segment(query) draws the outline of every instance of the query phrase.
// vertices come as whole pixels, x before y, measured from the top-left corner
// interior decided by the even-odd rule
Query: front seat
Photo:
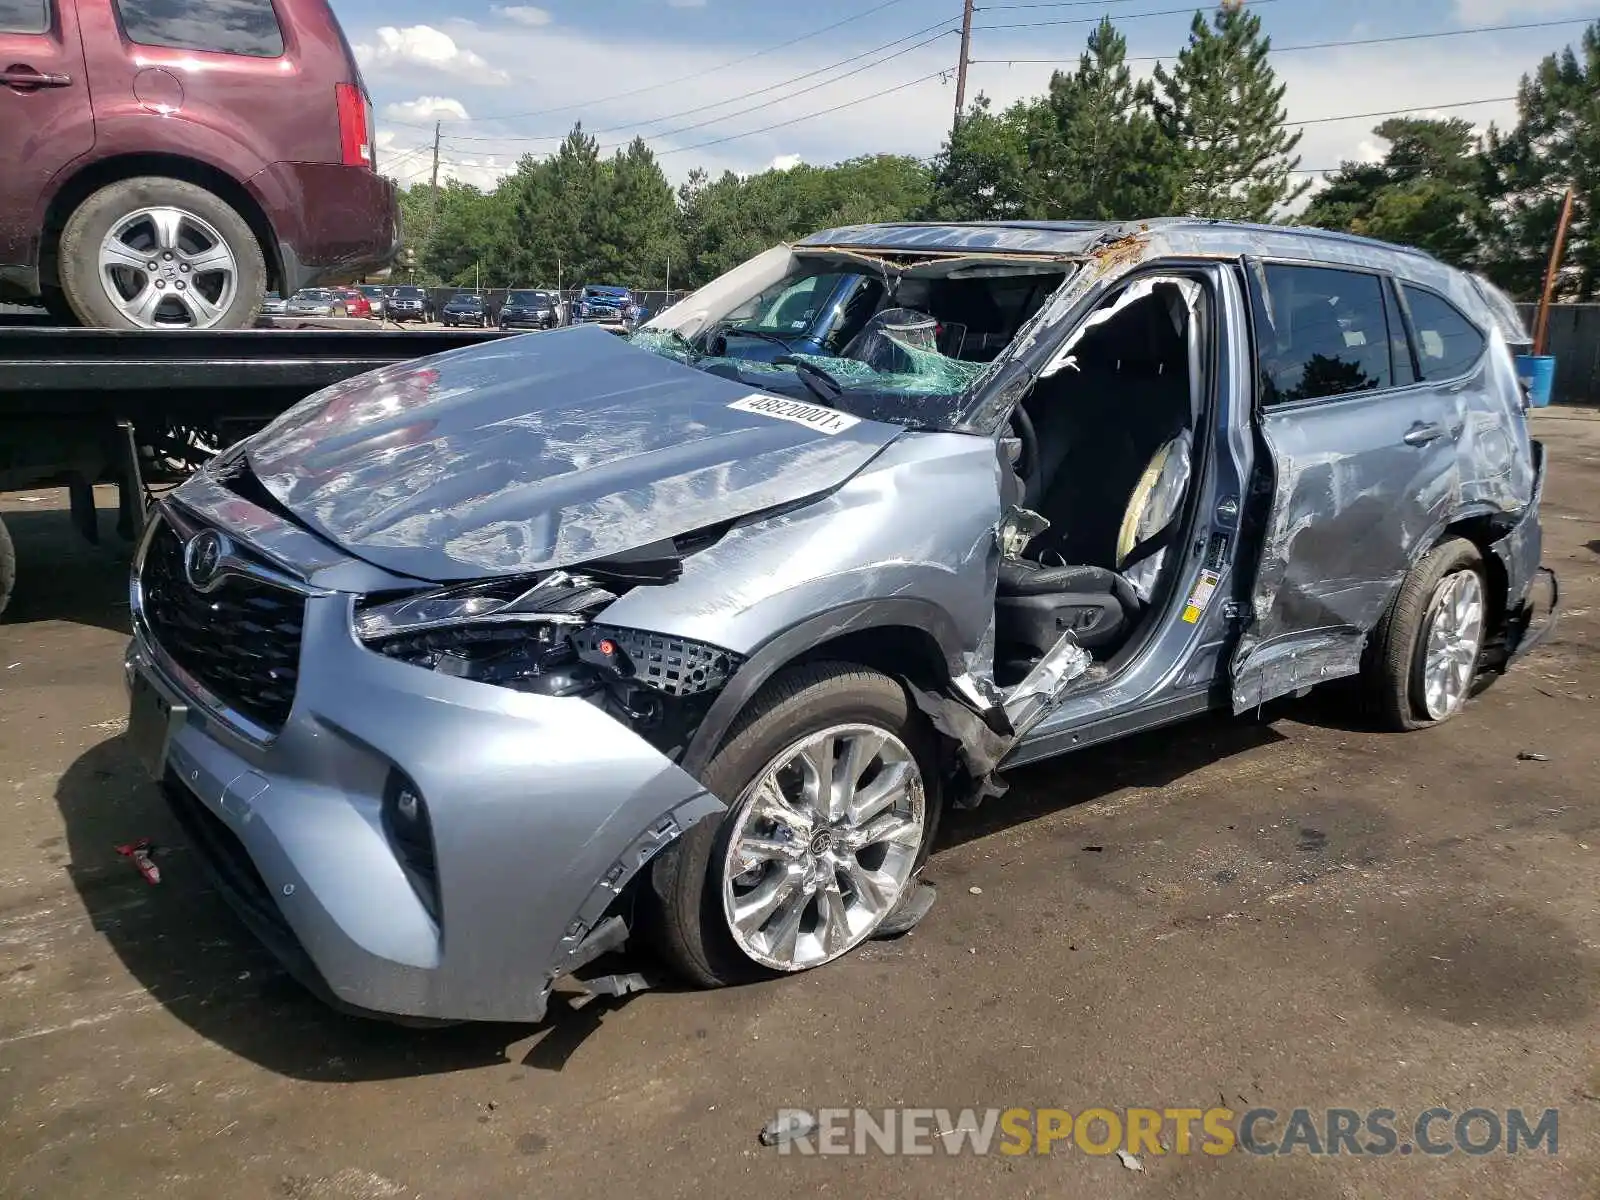
[[[1071,631],[1083,649],[1106,652],[1121,645],[1149,601],[1169,541],[1178,529],[1177,519],[1189,478],[1192,439],[1187,430],[1163,443],[1152,456],[1125,506],[1118,534],[1117,569],[1091,565],[1047,565],[1025,558],[1004,559],[1000,566],[997,593],[997,656],[1004,661],[1034,661],[1046,654],[1064,632]]]

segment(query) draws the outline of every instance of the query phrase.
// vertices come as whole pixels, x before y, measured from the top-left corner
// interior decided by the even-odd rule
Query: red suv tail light
[[[336,85],[336,98],[343,165],[370,168],[374,166],[370,132],[368,102],[361,88],[357,84],[341,83]]]

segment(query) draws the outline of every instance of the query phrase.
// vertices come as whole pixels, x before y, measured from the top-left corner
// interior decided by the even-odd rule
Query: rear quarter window
[[[38,34],[46,32],[50,26],[49,0],[0,0],[0,33]]]
[[[284,54],[283,35],[271,0],[114,0],[126,37],[137,44],[270,58]]]
[[[1405,284],[1403,291],[1411,317],[1416,340],[1416,354],[1424,381],[1444,380],[1458,377],[1468,372],[1482,355],[1486,343],[1483,333],[1450,303],[1433,293]]]

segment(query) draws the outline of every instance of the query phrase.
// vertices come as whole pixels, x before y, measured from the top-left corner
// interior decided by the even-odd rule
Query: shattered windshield
[[[697,296],[680,303],[696,318],[692,328],[656,321],[627,336],[632,345],[761,390],[835,408],[860,417],[929,430],[960,429],[969,392],[1024,325],[1067,279],[1072,267],[1062,263],[966,266],[947,259],[915,264],[900,272],[820,256],[793,256],[787,269],[738,292],[712,298],[709,308],[695,313]],[[702,291],[718,291],[717,281]]]

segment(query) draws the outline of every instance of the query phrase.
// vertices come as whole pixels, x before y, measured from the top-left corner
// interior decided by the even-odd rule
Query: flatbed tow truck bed
[[[508,336],[539,336],[478,329],[260,329],[229,331],[113,331],[23,325],[0,327],[0,491],[50,485],[70,488],[74,526],[88,540],[99,541],[92,485],[112,481],[120,487],[118,533],[131,540],[143,524],[147,481],[177,478],[213,453],[254,430],[315,391],[376,368]],[[17,567],[8,536],[0,523],[0,612],[11,594]]]

